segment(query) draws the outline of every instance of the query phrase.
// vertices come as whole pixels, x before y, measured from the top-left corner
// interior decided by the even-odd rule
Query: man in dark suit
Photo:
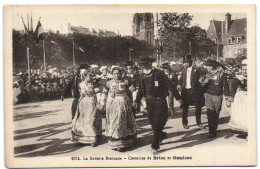
[[[68,92],[72,92],[72,95],[74,99],[73,100],[71,110],[72,115],[72,119],[73,119],[76,113],[78,103],[80,96],[79,88],[79,84],[81,81],[81,79],[79,75],[81,69],[86,69],[86,70],[90,67],[86,64],[81,64],[77,71],[76,75],[73,76],[65,87],[62,94],[61,99],[63,101]]]
[[[191,55],[185,55],[183,59],[183,63],[184,67],[182,74],[179,81],[178,82],[178,90],[181,90],[181,106],[183,110],[182,119],[183,127],[188,130],[188,121],[187,117],[188,115],[189,105],[195,105],[196,121],[197,125],[202,129],[205,127],[201,124],[201,109],[205,104],[204,95],[204,91],[202,85],[199,83],[200,69],[196,69],[196,68],[192,66],[192,62]]]
[[[220,69],[218,68],[222,65],[220,63],[214,60],[208,59],[204,65],[204,66],[207,70],[208,71],[204,79],[200,81],[205,88],[206,89],[205,96],[205,102],[207,110],[208,123],[209,129],[209,135],[207,135],[211,138],[215,138],[217,134],[217,132],[219,116],[221,109],[223,97],[223,94],[228,97],[230,90],[229,92],[229,88],[226,77],[225,78],[224,72]]]
[[[140,60],[143,68],[143,74],[141,75],[140,82],[140,87],[138,91],[134,106],[137,107],[143,97],[147,98],[146,99],[147,108],[148,116],[148,120],[152,127],[154,136],[151,148],[152,153],[155,154],[160,147],[160,143],[163,139],[167,138],[167,133],[162,131],[167,121],[168,117],[168,110],[166,98],[168,96],[169,84],[168,79],[164,72],[158,69],[152,68],[153,59],[149,57],[146,57]]]

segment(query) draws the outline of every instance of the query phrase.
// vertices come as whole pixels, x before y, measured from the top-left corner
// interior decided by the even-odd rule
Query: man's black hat
[[[162,68],[165,69],[166,69],[170,68],[169,64],[167,63],[169,62],[162,64]]]
[[[203,64],[207,66],[212,66],[216,67],[220,66],[220,63],[215,60],[209,59]]]
[[[150,57],[145,57],[141,59],[140,62],[142,64],[149,63],[150,62],[151,63],[155,61],[156,60]]]
[[[81,64],[78,69],[80,70],[81,69],[88,69],[89,68],[88,64]]]
[[[188,55],[184,55],[183,58],[183,63],[188,62],[192,62],[191,55],[192,54],[186,54]]]

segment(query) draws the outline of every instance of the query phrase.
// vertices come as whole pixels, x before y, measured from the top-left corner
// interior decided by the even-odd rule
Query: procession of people
[[[105,134],[108,140],[108,144],[111,149],[122,152],[127,150],[135,145],[138,137],[137,114],[144,110],[153,133],[153,139],[151,142],[151,151],[154,155],[160,148],[162,141],[168,137],[166,132],[163,130],[168,120],[175,118],[174,99],[180,102],[180,106],[182,110],[182,125],[185,130],[189,129],[188,117],[190,106],[195,106],[195,115],[197,127],[202,130],[207,127],[202,124],[201,119],[202,109],[205,105],[208,121],[208,138],[217,138],[219,116],[223,106],[231,108],[229,125],[231,130],[239,134],[243,134],[247,136],[246,106],[247,88],[247,67],[246,58],[244,58],[238,68],[235,69],[229,66],[223,61],[219,62],[213,59],[200,60],[198,64],[193,59],[190,54],[184,56],[182,62],[166,62],[160,66],[156,64],[156,60],[151,57],[142,57],[139,62],[128,61],[122,65],[116,64],[111,66],[105,65],[100,66],[96,65],[81,64],[77,69],[72,69],[68,77],[64,71],[56,76],[48,74],[53,80],[49,82],[45,80],[49,78],[46,74],[37,77],[34,83],[38,84],[36,90],[31,90],[31,95],[35,95],[36,101],[59,98],[63,101],[66,97],[73,97],[71,108],[72,125],[71,134],[71,140],[78,143],[90,145],[94,147],[98,145],[102,135],[102,128],[105,128]],[[15,103],[22,103],[26,101],[32,100],[33,96],[28,96],[28,84],[25,91],[27,81],[22,79],[20,75],[14,82],[14,93],[21,91],[15,98],[20,101]],[[105,126],[102,126],[102,118],[105,118]],[[46,87],[38,87],[46,83]]]

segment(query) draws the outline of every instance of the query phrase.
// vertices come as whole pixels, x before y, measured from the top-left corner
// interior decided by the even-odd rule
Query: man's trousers
[[[148,118],[149,122],[151,125],[153,130],[154,136],[152,144],[152,148],[157,150],[157,149],[161,148],[159,147],[159,143],[163,138],[165,133],[162,132],[163,129],[167,121],[168,117],[168,110],[166,98],[157,98],[147,97],[146,101],[147,105]]]
[[[78,104],[79,98],[76,98],[76,96],[73,100],[71,110],[72,118],[73,120],[76,113]]]
[[[201,125],[201,107],[202,109],[201,105],[196,102],[193,101],[193,99],[192,90],[190,89],[184,89],[182,92],[182,101],[183,99],[182,108],[183,108],[182,121],[183,125],[188,125],[188,115],[189,105],[195,104],[196,123],[199,125],[200,123]]]
[[[216,131],[218,127],[219,112],[220,114],[222,104],[223,96],[219,96],[213,95],[206,93],[205,94],[205,104],[207,109],[207,113],[209,129],[209,133],[212,134],[216,134]]]

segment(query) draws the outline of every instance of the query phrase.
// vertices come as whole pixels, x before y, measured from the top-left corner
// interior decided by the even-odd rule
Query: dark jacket
[[[172,92],[172,93],[176,100],[180,100],[180,95],[177,89],[177,86],[178,78],[176,74],[175,75],[173,74],[168,74],[167,76],[169,80],[169,86],[168,84],[169,88],[169,91]]]
[[[126,71],[123,76],[123,78],[127,79],[130,83],[131,81],[131,84],[136,88],[134,89],[139,88],[140,81],[139,83],[140,80],[140,76],[139,73],[135,72],[137,73],[131,73],[133,72],[129,73]]]
[[[144,97],[148,98],[150,97],[157,98],[157,97],[165,99],[168,95],[169,86],[169,82],[167,77],[164,72],[158,69],[152,69],[152,70],[149,77],[143,74],[140,77],[140,86],[137,94],[136,103],[140,103],[141,99]]]
[[[74,75],[76,76],[73,76],[63,90],[62,95],[64,97],[69,93],[67,92],[72,92],[74,98],[79,98],[80,96],[79,88],[79,84],[81,81],[78,75]]]
[[[222,96],[224,94],[225,96],[229,96],[229,88],[227,80],[227,77],[221,72],[217,72],[213,74],[212,73],[208,73],[207,75],[208,81],[205,85],[206,91],[206,93],[217,96]]]
[[[190,79],[191,84],[192,96],[193,103],[188,103],[191,104],[198,104],[202,106],[206,105],[205,104],[205,102],[204,95],[205,91],[202,85],[200,84],[199,79],[202,74],[203,74],[203,70],[200,68],[198,68],[192,67],[191,76],[191,81]],[[178,82],[178,85],[181,85],[181,96],[182,100],[188,100],[186,99],[182,99],[187,96],[183,94],[186,86],[187,68],[185,69],[183,69],[180,79]]]

